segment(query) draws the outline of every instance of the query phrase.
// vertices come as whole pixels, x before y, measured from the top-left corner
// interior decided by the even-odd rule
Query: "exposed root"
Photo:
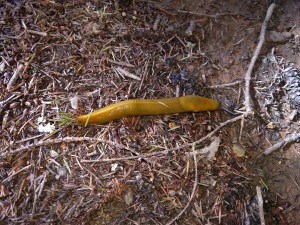
[[[294,142],[298,140],[299,138],[300,140],[300,133],[295,133],[285,138],[281,141],[266,149],[263,153],[264,155],[268,155],[273,152],[279,149],[284,147],[288,144],[292,142]]]

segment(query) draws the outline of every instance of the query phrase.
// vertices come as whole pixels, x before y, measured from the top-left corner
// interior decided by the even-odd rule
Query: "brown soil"
[[[188,153],[192,151],[192,143],[202,138],[221,124],[244,110],[244,77],[258,40],[259,33],[270,1],[229,1],[205,0],[173,1],[169,0],[153,1],[142,0],[98,1],[42,1],[7,1],[0,4],[0,86],[0,116],[1,120],[0,163],[0,222],[7,224],[165,224],[176,216],[189,201],[195,180],[195,168],[193,160]],[[279,91],[275,92],[272,80],[277,69],[285,63],[292,62],[296,69],[300,70],[299,40],[300,3],[296,0],[282,1],[276,9],[268,25],[267,40],[258,60],[253,74],[252,97],[255,107],[255,116],[241,123],[237,122],[223,128],[211,138],[196,144],[195,149],[199,150],[207,146],[218,136],[222,140],[217,152],[211,160],[202,154],[197,160],[198,182],[196,192],[190,206],[178,220],[176,224],[260,224],[256,193],[256,185],[263,189],[265,219],[267,224],[300,224],[300,196],[300,144],[293,143],[267,156],[261,156],[264,150],[299,129],[297,109],[293,109],[288,100],[288,91],[280,82],[277,87]],[[107,124],[84,126],[75,121],[74,117],[122,100],[141,98],[152,99],[180,96],[194,94],[216,99],[223,105],[218,111],[157,116],[124,118]],[[282,93],[279,110],[282,114],[279,120],[271,116],[265,102],[271,92]],[[55,131],[51,134],[38,131],[38,125],[53,124]],[[292,35],[275,42],[269,31],[276,31],[279,36],[285,32]],[[15,71],[20,65],[24,65],[15,83],[7,89]],[[147,158],[140,157],[149,153],[157,154]],[[283,62],[268,60],[273,56]],[[236,153],[233,146],[246,153]],[[221,85],[237,82],[227,88]],[[129,77],[124,70],[138,77]],[[38,117],[47,119],[39,124]],[[294,118],[289,120],[291,112],[295,112]]]

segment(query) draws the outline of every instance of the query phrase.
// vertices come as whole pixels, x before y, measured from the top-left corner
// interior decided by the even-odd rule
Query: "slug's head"
[[[196,112],[204,111],[215,110],[219,108],[219,102],[213,99],[201,97],[199,96],[189,95],[180,98],[180,103],[187,111]]]

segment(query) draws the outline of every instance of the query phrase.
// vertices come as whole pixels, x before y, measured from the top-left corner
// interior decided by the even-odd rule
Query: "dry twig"
[[[141,78],[123,69],[119,67],[115,68],[115,70],[120,74],[127,77],[140,81],[141,79]]]
[[[49,34],[46,32],[42,32],[28,29],[27,32],[33,34],[39,35],[45,37]]]
[[[197,12],[182,10],[175,10],[180,13],[184,13],[197,16],[206,17],[213,18],[217,18],[223,16],[236,16],[239,14],[237,13],[225,13],[209,14],[201,13]]]
[[[259,213],[261,224],[261,225],[265,225],[264,213],[263,204],[263,199],[261,189],[258,185],[256,188],[257,193],[258,205],[259,209]]]
[[[298,140],[299,138],[300,140],[300,133],[295,133],[287,137],[281,141],[270,147],[263,152],[264,155],[268,155],[274,151],[284,147],[288,144],[292,142],[294,142]]]
[[[225,84],[222,84],[209,86],[209,88],[213,89],[222,88],[226,88],[231,87],[237,85],[239,85],[243,83],[243,81],[239,80],[229,83]]]
[[[17,68],[14,73],[7,85],[7,90],[9,90],[15,83],[18,78],[24,67],[24,65],[23,64],[19,64],[17,67]]]
[[[256,48],[253,56],[250,63],[247,71],[245,75],[245,108],[246,112],[248,115],[253,113],[253,109],[251,103],[250,88],[250,84],[252,72],[254,68],[256,61],[260,53],[265,40],[265,34],[268,22],[270,19],[274,9],[276,5],[275,3],[272,3],[269,7],[264,21],[263,22],[259,38],[259,42]]]
[[[26,170],[32,166],[30,165],[28,165],[19,170],[10,175],[1,182],[4,183],[9,180],[16,175],[25,170]]]

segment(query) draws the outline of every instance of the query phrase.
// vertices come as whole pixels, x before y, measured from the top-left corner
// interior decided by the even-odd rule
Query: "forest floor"
[[[0,3],[0,117],[1,121],[0,158],[0,224],[167,224],[175,218],[174,224],[260,224],[262,219],[257,194],[257,186],[262,192],[265,224],[300,224],[300,144],[294,141],[268,154],[263,153],[270,147],[289,137],[299,135],[300,77],[300,3],[296,0],[283,1],[276,7],[268,24],[265,43],[253,70],[251,84],[251,97],[255,115],[221,126],[227,121],[241,115],[245,109],[245,75],[258,42],[260,32],[270,1],[256,1],[180,0],[60,1],[17,1],[11,0]],[[154,99],[183,96],[192,94],[213,98],[221,103],[220,110],[208,112],[122,118],[108,123],[85,126],[76,121],[76,116],[89,113],[104,106],[128,99]]]

